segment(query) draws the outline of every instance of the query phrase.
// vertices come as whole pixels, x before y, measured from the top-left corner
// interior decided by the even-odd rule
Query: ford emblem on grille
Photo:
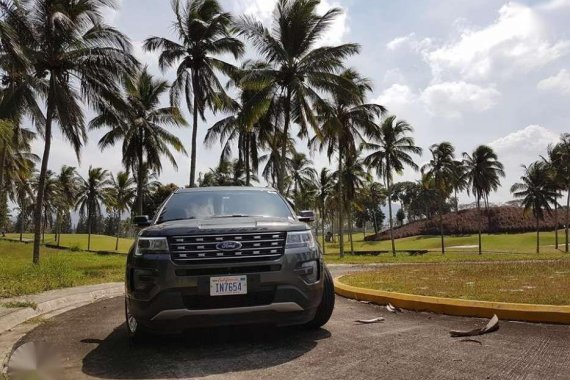
[[[243,245],[239,242],[235,241],[224,241],[217,244],[216,245],[216,249],[220,250],[221,251],[234,251],[239,250],[242,246]]]

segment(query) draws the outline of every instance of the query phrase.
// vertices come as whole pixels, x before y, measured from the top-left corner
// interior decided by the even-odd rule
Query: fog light
[[[318,261],[314,260],[313,261],[303,262],[300,266],[296,271],[307,283],[314,283],[318,281],[319,275],[318,265]]]

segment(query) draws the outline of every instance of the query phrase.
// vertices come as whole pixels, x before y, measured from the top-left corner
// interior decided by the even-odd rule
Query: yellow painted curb
[[[342,276],[334,279],[335,292],[344,297],[367,301],[378,304],[391,304],[400,308],[418,311],[426,311],[443,314],[459,316],[484,317],[489,318],[496,314],[500,319],[563,324],[570,324],[570,306],[540,305],[497,302],[480,301],[424,296],[375,290],[351,286],[341,282]]]

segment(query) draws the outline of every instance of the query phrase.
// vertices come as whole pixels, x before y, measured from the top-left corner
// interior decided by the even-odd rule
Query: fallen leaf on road
[[[478,340],[474,339],[464,339],[460,340],[460,342],[464,342],[479,343],[477,344],[482,345],[482,342]]]
[[[370,304],[370,302],[369,301],[361,300],[358,302],[365,304]]]
[[[378,318],[369,319],[365,320],[365,319],[356,320],[355,322],[362,324],[369,324],[383,322],[385,319],[382,317],[376,317]]]
[[[388,304],[386,307],[387,310],[392,313],[398,313],[403,311],[400,308],[396,307],[391,304]]]
[[[450,331],[451,337],[461,337],[476,336],[485,334],[499,330],[499,320],[496,314],[492,318],[485,327],[471,330],[467,331],[462,331],[454,330]]]

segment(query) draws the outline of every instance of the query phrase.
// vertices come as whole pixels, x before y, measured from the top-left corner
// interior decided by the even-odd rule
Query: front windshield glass
[[[261,216],[266,217],[292,217],[291,211],[284,200],[275,191],[235,191],[213,190],[211,191],[181,192],[173,195],[168,201],[162,210],[158,218],[157,223],[161,223],[173,220],[178,220],[200,218],[231,217]]]

